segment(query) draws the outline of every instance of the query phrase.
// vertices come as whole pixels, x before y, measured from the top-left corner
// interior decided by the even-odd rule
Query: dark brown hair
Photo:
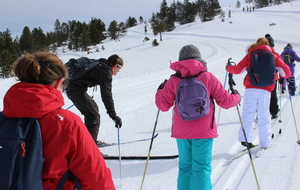
[[[50,85],[54,82],[63,78],[67,79],[67,71],[63,63],[58,57],[58,56],[52,53],[46,52],[38,52],[38,53],[26,55],[16,60],[13,65],[13,71],[18,80],[22,82],[31,83],[37,83],[41,84]],[[66,85],[66,82],[63,84]]]
[[[293,46],[289,43],[286,45],[289,46],[292,50],[293,48]]]
[[[112,54],[114,55],[111,55],[108,59],[109,62],[114,65],[117,64],[121,65],[123,68],[124,61],[123,63],[123,59],[116,54]]]

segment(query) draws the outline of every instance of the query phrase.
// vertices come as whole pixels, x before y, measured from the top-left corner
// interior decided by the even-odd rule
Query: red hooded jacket
[[[268,51],[273,52],[273,55],[275,63],[276,68],[282,78],[289,78],[291,75],[290,69],[289,68],[282,60],[279,54],[274,52],[274,48],[273,50],[271,47],[264,45],[259,45],[253,50],[260,49],[264,49]],[[230,73],[235,74],[239,74],[243,73],[246,69],[250,67],[251,53],[250,51],[237,65],[230,65],[226,67],[226,70]],[[275,84],[269,86],[263,87],[256,87],[251,84],[250,78],[247,74],[244,79],[244,86],[247,88],[256,88],[266,90],[270,92],[274,89],[275,85]]]
[[[64,104],[64,100],[61,92],[49,85],[26,83],[20,82],[12,86],[7,92],[4,98],[4,105],[3,114],[8,117],[14,118],[25,117],[38,119],[41,127],[44,160],[42,176],[44,190],[51,190],[55,189],[64,173],[69,169],[79,179],[83,190],[114,190],[115,188],[112,180],[112,176],[109,167],[108,169],[101,153],[95,144],[89,132],[79,116],[67,110],[61,109]],[[63,190],[74,190],[75,184],[71,181],[67,181]]]

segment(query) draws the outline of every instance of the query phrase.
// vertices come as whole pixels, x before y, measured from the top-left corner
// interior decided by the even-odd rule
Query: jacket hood
[[[4,97],[3,102],[4,107],[3,112],[5,116],[13,118],[25,117],[30,118],[39,118],[52,111],[61,108],[64,104],[64,100],[61,92],[49,85],[36,84],[19,82],[11,87],[7,92]]]
[[[208,70],[207,69],[203,63],[197,60],[191,59],[188,60],[185,60],[172,63],[170,66],[171,69],[177,72],[181,73],[182,77],[186,77],[195,75],[202,71]]]
[[[273,52],[271,47],[266,45],[260,45],[256,47],[255,46],[254,50],[261,49],[267,50],[268,51]]]
[[[283,48],[285,49],[283,50],[291,50],[293,49],[289,46],[287,46]]]

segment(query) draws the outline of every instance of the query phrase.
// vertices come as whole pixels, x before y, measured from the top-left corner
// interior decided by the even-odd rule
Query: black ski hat
[[[274,41],[270,34],[266,34],[265,37],[266,39],[267,37],[270,47],[274,47],[275,46]]]

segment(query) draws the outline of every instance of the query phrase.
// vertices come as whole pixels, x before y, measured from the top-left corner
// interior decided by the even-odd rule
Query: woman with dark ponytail
[[[44,161],[43,166],[42,178],[44,190],[51,190],[55,189],[63,175],[69,170],[79,179],[82,189],[97,190],[95,189],[115,190],[110,170],[107,167],[102,155],[82,121],[80,117],[70,111],[62,109],[64,102],[62,92],[67,83],[67,72],[65,67],[61,60],[56,55],[46,52],[41,52],[33,54],[26,55],[16,60],[13,66],[13,71],[16,77],[20,82],[13,85],[7,92],[4,98],[4,106],[3,113],[6,117],[15,118],[25,117],[38,119],[41,129]],[[63,188],[70,190],[76,188],[73,181],[68,180]]]

